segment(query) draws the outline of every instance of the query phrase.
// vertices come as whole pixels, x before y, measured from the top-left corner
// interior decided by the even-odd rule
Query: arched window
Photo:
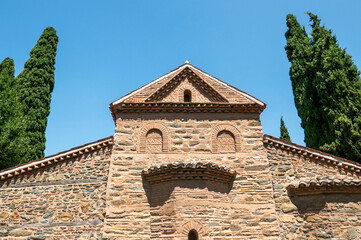
[[[225,153],[235,152],[236,150],[234,134],[229,131],[225,130],[222,131],[220,131],[217,136],[217,140],[218,152]]]
[[[184,102],[191,102],[192,99],[190,98],[192,98],[191,93],[191,91],[189,90],[185,90],[184,93]]]
[[[153,153],[162,152],[163,144],[163,139],[161,131],[157,129],[151,129],[147,132],[146,137],[146,151],[149,152]]]
[[[190,231],[188,235],[188,240],[199,240],[197,231],[193,229],[191,230]]]

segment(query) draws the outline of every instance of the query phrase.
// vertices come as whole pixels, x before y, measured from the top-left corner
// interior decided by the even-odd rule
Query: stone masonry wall
[[[240,141],[242,152],[246,153],[253,150],[263,151],[263,146],[258,147],[255,143],[255,140],[261,140],[263,136],[261,125],[256,114],[215,114],[213,119],[209,119],[211,114],[186,114],[182,120],[179,114],[163,114],[145,115],[137,114],[137,117],[130,114],[126,116],[130,119],[117,119],[114,140],[115,144],[114,153],[138,153],[141,144],[140,137],[142,133],[142,129],[158,128],[162,127],[167,131],[166,138],[167,136],[168,153],[211,153],[212,139],[213,129],[219,126],[229,125],[234,127],[241,134]],[[233,118],[240,120],[228,120]],[[250,120],[250,118],[255,120]]]
[[[282,239],[359,239],[361,236],[361,229],[360,225],[361,217],[361,194],[323,194],[311,196],[294,196],[286,191],[286,187],[293,181],[313,177],[331,176],[340,175],[346,175],[346,173],[341,171],[334,167],[330,167],[317,163],[274,149],[268,149],[268,155],[272,177],[277,214],[280,222]]]
[[[101,239],[102,236],[101,231],[103,224],[105,212],[105,198],[107,178],[109,167],[109,161],[111,154],[111,149],[107,147],[69,160],[20,175],[21,177],[11,179],[0,183],[0,239]]]
[[[266,152],[263,146],[263,140],[262,128],[257,115],[248,114],[202,114],[166,115],[158,114],[129,116],[118,116],[114,139],[114,156],[111,163],[107,194],[107,208],[104,233],[108,239],[133,239],[162,239],[187,239],[187,230],[191,227],[195,228],[200,234],[201,239],[278,239],[279,226],[274,206],[272,185],[270,180],[269,165]],[[150,186],[142,179],[141,172],[155,165],[171,163],[177,161],[211,162],[221,166],[227,166],[238,173],[231,189],[226,192],[220,188],[207,186],[203,183],[197,181],[187,184],[183,181],[170,183],[162,187]],[[225,154],[213,153],[212,146],[212,133],[222,125],[228,125],[233,127],[239,132],[238,141],[240,148],[238,152]],[[140,151],[142,129],[150,125],[164,126],[162,131],[168,131],[167,151],[159,153],[148,153]],[[150,198],[152,192],[157,191],[156,195],[163,200],[158,202]]]

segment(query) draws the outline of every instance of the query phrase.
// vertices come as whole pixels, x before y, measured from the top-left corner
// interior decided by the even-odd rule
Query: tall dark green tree
[[[20,163],[43,157],[45,148],[45,132],[47,124],[47,118],[50,112],[51,95],[54,85],[55,58],[57,49],[58,37],[54,28],[48,26],[43,32],[36,44],[30,53],[30,58],[25,64],[23,70],[16,79],[18,91],[19,99],[22,105],[23,119],[26,124],[24,135],[24,137],[29,143],[21,152],[22,157]]]
[[[351,56],[346,53],[346,50],[341,48],[338,43],[335,35],[331,31],[320,25],[321,20],[315,14],[309,13],[312,29],[312,37],[313,53],[312,64],[314,67],[315,76],[313,84],[319,98],[322,117],[326,122],[322,127],[323,136],[319,142],[321,150],[337,155],[346,157],[350,159],[361,160],[361,85],[359,72],[352,60]]]
[[[285,140],[291,142],[291,140],[288,130],[285,125],[284,120],[283,122],[283,117],[281,117],[280,132],[280,139]]]
[[[320,25],[321,21],[315,14],[309,13],[312,28],[311,37],[308,37],[306,31],[302,28],[293,15],[287,15],[287,22],[288,30],[286,33],[287,44],[285,48],[287,53],[288,58],[291,63],[290,75],[297,111],[302,121],[300,125],[304,128],[305,134],[305,141],[307,146],[356,161],[361,161],[361,85],[359,73],[350,56],[339,46],[336,38],[331,31]]]
[[[285,48],[288,58],[291,63],[289,75],[291,80],[295,103],[299,117],[301,118],[301,125],[304,130],[305,140],[307,146],[314,148],[318,148],[317,137],[322,134],[319,130],[318,123],[320,120],[317,106],[319,105],[316,91],[315,90],[312,85],[313,74],[314,74],[311,63],[312,55],[312,47],[310,39],[304,27],[301,27],[294,15],[288,14],[286,20],[288,29],[285,35],[287,40],[287,44]]]
[[[20,102],[18,101],[17,90],[14,77],[14,72],[15,72],[13,59],[5,58],[0,64],[0,169],[7,168],[18,164],[21,157],[20,153],[18,150],[27,146],[26,140],[22,137],[24,124],[22,116],[22,111]]]

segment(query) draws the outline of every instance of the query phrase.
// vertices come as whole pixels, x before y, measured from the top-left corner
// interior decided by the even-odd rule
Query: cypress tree
[[[331,31],[320,25],[320,18],[309,12],[312,30],[311,37],[308,36],[303,26],[303,29],[293,15],[287,15],[287,22],[288,30],[285,35],[287,40],[286,50],[287,56],[291,64],[290,74],[296,107],[301,120],[301,125],[304,129],[305,135],[305,143],[309,147],[354,160],[361,161],[361,88],[359,73],[351,58],[344,49],[340,48],[335,37]]]
[[[304,27],[301,27],[294,15],[288,13],[286,20],[288,29],[285,35],[287,42],[285,48],[288,58],[291,63],[291,65],[289,73],[292,85],[295,104],[298,115],[301,119],[301,125],[304,130],[305,140],[306,145],[313,148],[317,148],[317,138],[316,136],[321,134],[318,127],[319,117],[317,106],[319,105],[318,102],[317,94],[312,86],[313,72],[312,66],[310,62],[312,58],[312,47],[311,42]]]
[[[319,107],[322,120],[319,124],[322,135],[318,136],[319,140],[319,149],[336,155],[355,160],[361,161],[361,85],[359,72],[352,60],[351,56],[346,53],[346,50],[341,48],[338,43],[335,35],[331,31],[320,25],[321,21],[316,15],[309,13],[312,29],[312,37],[311,41],[313,48],[313,55],[311,63],[315,71],[313,82],[313,86],[317,93],[320,103]]]
[[[21,105],[18,100],[17,91],[14,76],[15,69],[13,60],[9,58],[5,58],[0,64],[0,169],[7,168],[18,164],[21,157],[19,150],[27,145],[26,141],[22,136],[24,123],[22,117]]]
[[[51,27],[47,27],[43,32],[36,44],[30,53],[30,59],[25,63],[23,71],[19,75],[16,80],[18,87],[19,100],[23,106],[22,111],[24,116],[23,118],[26,123],[24,137],[29,143],[27,147],[22,149],[21,156],[22,154],[21,162],[25,162],[43,157],[45,148],[45,132],[47,124],[47,118],[50,112],[51,94],[53,90],[55,81],[54,79],[55,61],[58,39],[55,29]]]
[[[281,117],[280,132],[280,139],[285,140],[291,142],[291,140],[288,130],[285,125],[284,120],[283,122],[283,117]]]

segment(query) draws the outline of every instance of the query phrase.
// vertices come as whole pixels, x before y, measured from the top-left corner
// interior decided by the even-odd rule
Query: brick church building
[[[63,152],[11,168],[0,171],[0,239],[156,239],[197,240],[246,239],[361,239],[361,197],[360,164],[263,134],[260,116],[267,104],[185,62],[181,66],[110,104],[110,110],[115,123],[115,132],[113,136],[67,150]]]

